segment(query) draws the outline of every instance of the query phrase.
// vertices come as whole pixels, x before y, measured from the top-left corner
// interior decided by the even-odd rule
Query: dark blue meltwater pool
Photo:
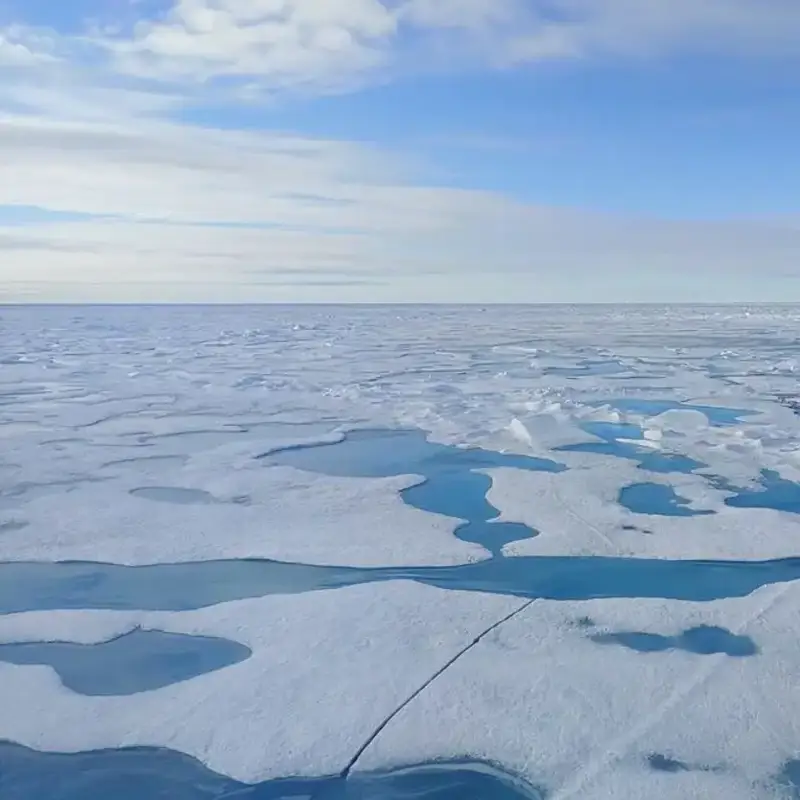
[[[315,778],[287,778],[249,785],[218,775],[188,756],[169,750],[149,748],[132,748],[69,754],[40,753],[11,743],[0,743],[0,796],[5,800],[544,800],[545,794],[535,787],[491,765],[466,761],[446,762],[411,766],[390,771]]]
[[[238,663],[250,657],[251,651],[242,644],[224,639],[137,629],[109,641],[96,644],[80,644],[64,642],[39,642],[0,644],[0,662],[21,665],[46,665],[54,669],[66,687],[77,693],[87,695],[128,695],[160,688]]]

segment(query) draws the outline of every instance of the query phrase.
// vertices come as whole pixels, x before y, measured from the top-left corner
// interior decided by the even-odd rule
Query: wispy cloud
[[[518,0],[181,0],[155,8],[149,3],[128,4],[125,18],[112,16],[98,3],[97,19],[69,31],[17,23],[0,31],[0,278],[3,299],[82,300],[548,300],[693,299],[702,294],[723,299],[770,299],[765,274],[795,274],[800,230],[760,222],[700,223],[636,220],[531,206],[499,193],[436,186],[427,180],[424,167],[385,147],[266,131],[219,130],[181,123],[172,113],[189,100],[228,94],[343,91],[403,69],[425,70],[446,52],[452,64],[479,63],[500,67],[552,58],[590,58],[599,53],[653,55],[685,47],[785,55],[800,38],[800,5],[794,0],[550,0],[546,3]],[[514,149],[514,141],[466,136],[462,146]]]
[[[708,223],[644,220],[530,206],[498,193],[427,186],[419,176],[411,183],[396,153],[372,146],[265,132],[205,129],[131,111],[123,97],[114,118],[84,113],[75,120],[56,112],[0,115],[0,251],[0,282],[5,300],[304,300],[358,301],[369,300],[540,300],[693,299],[699,296],[736,299],[770,299],[768,274],[793,274],[800,245],[800,229],[761,222]]]
[[[144,3],[127,4],[124,17],[118,4],[103,5],[80,33],[26,27],[21,21],[0,31],[0,64],[29,65],[45,60],[82,61],[97,64],[120,75],[188,87],[223,81],[222,86],[243,96],[249,91],[340,91],[380,77],[390,71],[442,67],[442,52],[456,66],[476,61],[499,67],[562,58],[587,58],[598,55],[653,56],[684,50],[799,57],[800,5],[794,0],[465,0],[171,0],[156,14]]]

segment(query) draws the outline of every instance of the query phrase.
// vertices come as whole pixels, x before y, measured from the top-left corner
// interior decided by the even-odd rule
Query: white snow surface
[[[535,538],[515,542],[504,547],[505,555],[585,555],[701,559],[761,560],[794,556],[800,547],[800,516],[770,509],[729,508],[723,501],[730,494],[711,488],[700,475],[645,473],[630,461],[615,459],[607,470],[578,468],[556,475],[505,469],[492,470],[493,484],[488,496],[492,504],[503,510],[501,519],[525,523],[545,533]],[[714,515],[686,517],[657,516],[634,513],[616,502],[620,487],[642,481],[670,486],[681,496],[691,501],[688,508],[714,511]],[[595,456],[576,456],[565,460],[575,464]]]
[[[519,599],[434,590],[405,582],[221,604],[207,609],[185,613],[33,612],[0,618],[0,641],[29,641],[34,638],[59,641],[100,642],[130,630],[137,624],[145,628],[224,637],[246,644],[254,655],[237,665],[157,690],[119,697],[85,697],[67,690],[49,667],[0,664],[0,737],[40,749],[66,752],[133,745],[164,746],[194,755],[215,770],[246,782],[290,775],[338,773],[381,721],[453,655],[491,623],[520,605]]]
[[[373,479],[332,477],[269,464],[255,457],[281,445],[333,441],[353,428],[420,428],[434,441],[554,459],[570,468],[558,475],[492,467],[489,500],[504,519],[534,526],[540,536],[506,545],[506,556],[541,554],[759,560],[800,554],[800,515],[769,509],[731,508],[703,474],[721,476],[737,486],[751,486],[765,468],[800,481],[800,418],[793,413],[800,320],[799,307],[66,307],[0,307],[0,561],[92,560],[131,564],[253,557],[317,564],[360,566],[450,565],[487,557],[485,549],[452,536],[459,520],[407,507],[398,491],[419,481],[415,474]],[[800,750],[800,644],[796,633],[800,586],[769,586],[745,598],[704,603],[648,600],[537,601],[460,657],[387,725],[356,764],[360,770],[457,756],[488,759],[524,776],[556,798],[780,798],[771,780]],[[459,650],[523,601],[394,581],[328,591],[234,602],[192,612],[49,611],[0,616],[0,641],[103,641],[135,627],[228,637],[252,647],[250,660],[182,683],[128,697],[82,697],[65,688],[50,667],[0,665],[0,737],[45,750],[73,751],[137,744],[166,746],[198,757],[214,769],[244,781],[292,775],[325,775],[340,771],[378,724]],[[704,656],[679,650],[645,653],[590,641],[592,631],[639,631],[671,636],[695,625],[717,625],[752,638],[760,650],[754,657]],[[645,452],[677,452],[707,465],[693,474],[646,472],[633,459],[552,449],[596,440],[580,426],[593,421],[639,425],[643,439],[625,439]],[[666,484],[708,516],[674,517],[634,514],[616,502],[622,487],[641,482]],[[683,407],[645,413],[616,408],[617,399],[660,400],[754,411],[731,424],[715,425],[704,412]],[[177,487],[198,503],[162,502],[135,495],[143,487]],[[645,759],[655,752],[692,766],[672,774],[648,769]]]
[[[481,559],[487,555],[481,546],[462,542],[451,535],[458,521],[413,509],[401,501],[398,490],[418,482],[418,478],[355,479],[326,477],[282,467],[267,468],[254,461],[250,467],[238,469],[227,461],[225,470],[216,475],[211,464],[199,469],[155,467],[146,462],[135,469],[120,469],[107,484],[85,482],[64,493],[43,492],[26,503],[4,512],[9,519],[25,519],[27,526],[3,535],[0,551],[5,560],[93,560],[130,564],[258,557],[305,563],[373,566],[414,563],[445,564]],[[157,501],[129,494],[132,489],[149,486],[197,489],[210,493],[212,502],[181,504]]]
[[[795,633],[800,589],[784,586],[766,588],[745,599],[700,604],[646,600],[567,602],[537,601],[465,655],[404,710],[361,758],[363,768],[463,755],[491,759],[502,753],[503,763],[532,780],[545,782],[554,798],[664,798],[668,800],[690,797],[739,798],[770,797],[764,788],[786,760],[797,756],[800,726],[797,716],[800,691],[792,674],[800,661],[800,644]],[[738,635],[749,635],[763,650],[756,657],[702,656],[678,650],[642,654],[621,646],[599,646],[588,638],[594,632],[643,631],[671,637],[699,624],[723,626]],[[652,753],[674,759],[694,769],[661,776],[645,766]],[[598,628],[587,630],[578,622],[589,617]]]

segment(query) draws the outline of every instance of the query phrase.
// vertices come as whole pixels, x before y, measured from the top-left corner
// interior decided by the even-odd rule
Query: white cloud
[[[496,0],[492,3],[485,0],[407,0],[396,8],[400,20],[424,28],[447,28],[479,31],[498,26],[514,25],[531,18],[530,12],[526,10],[526,4],[520,0]]]
[[[551,14],[539,18],[538,23],[520,31],[508,39],[507,59],[511,62],[533,61],[561,55],[582,56],[605,54],[649,56],[678,51],[714,53],[758,54],[762,56],[800,56],[800,4],[793,0],[555,0],[550,4]]]
[[[0,32],[0,63],[26,63],[58,52],[79,59],[103,60],[105,67],[129,78],[144,78],[195,86],[221,79],[252,92],[297,89],[320,91],[343,90],[381,77],[389,71],[440,69],[448,59],[456,69],[471,60],[499,67],[546,60],[604,55],[649,56],[681,50],[800,57],[800,4],[795,0],[172,0],[165,14],[118,28],[94,26],[81,35],[55,37],[16,26]]]
[[[674,49],[756,51],[762,54],[800,54],[800,4],[795,0],[549,0],[541,3],[522,0],[322,0],[179,0],[165,20],[141,23],[132,37],[107,41],[122,68],[140,74],[202,78],[236,75],[261,81],[268,89],[311,84],[323,89],[340,87],[386,67],[424,69],[419,45],[408,46],[409,37],[424,35],[435,45],[437,32],[447,37],[448,51],[458,64],[457,51],[498,65],[605,53],[632,55],[658,54]],[[403,65],[403,52],[411,50],[415,62]]]
[[[788,224],[672,222],[640,220],[527,206],[495,193],[430,187],[398,180],[396,155],[356,144],[259,133],[205,130],[168,122],[139,119],[70,121],[8,115],[0,119],[0,204],[22,204],[114,218],[4,226],[0,210],[0,282],[3,300],[139,300],[512,301],[780,299],[793,289],[800,230]]]
[[[265,79],[270,88],[301,85],[311,82],[319,88],[333,87],[379,67],[383,61],[382,46],[395,32],[396,18],[392,11],[377,0],[199,0],[178,0],[164,20],[141,22],[130,37],[119,36],[101,41],[111,52],[121,70],[140,75],[202,80],[212,77],[227,76]]]
[[[595,52],[652,53],[680,46],[724,47],[785,52],[800,39],[800,5],[782,0],[550,0],[544,15],[541,4],[519,0],[294,0],[181,0],[160,20],[145,20],[124,33],[78,40],[17,27],[0,35],[0,300],[478,300],[580,301],[607,300],[781,299],[795,289],[800,229],[754,222],[700,223],[636,220],[534,207],[496,193],[426,186],[423,168],[396,153],[361,144],[273,133],[211,130],[170,121],[164,116],[188,94],[197,78],[228,77],[268,89],[292,87],[342,88],[389,67],[406,50],[408,30],[425,32],[429,45],[497,63],[590,55]],[[108,218],[11,226],[3,222],[2,205],[20,205]],[[131,83],[118,73],[101,74],[97,46],[119,69],[161,79]]]
[[[59,121],[8,115],[0,119],[0,150],[9,155],[0,173],[0,205],[42,205],[52,209],[93,214],[112,214],[183,222],[262,223],[330,230],[423,230],[446,219],[482,214],[489,202],[496,204],[500,198],[475,193],[400,184],[400,177],[408,177],[401,159],[362,144],[308,139],[279,134],[210,130],[161,121],[127,120],[116,124],[90,121]]]
[[[716,226],[656,223],[635,226],[624,220],[603,221],[576,215],[539,215],[531,209],[512,225],[496,217],[488,226],[447,226],[412,236],[395,230],[366,235],[165,225],[107,221],[53,224],[0,231],[0,301],[208,301],[397,302],[487,302],[779,301],[796,293],[799,277],[794,256],[800,247],[800,233],[777,235],[766,227],[734,225]]]
[[[51,51],[52,42],[49,38],[38,34],[20,25],[12,25],[0,30],[0,68],[23,68],[35,66],[54,61]]]

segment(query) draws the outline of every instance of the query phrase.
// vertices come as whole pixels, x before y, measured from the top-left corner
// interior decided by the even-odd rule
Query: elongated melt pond
[[[4,800],[39,800],[56,797],[60,800],[154,800],[158,798],[177,800],[296,800],[302,798],[317,800],[460,800],[471,797],[499,800],[544,800],[543,792],[494,766],[468,761],[444,762],[373,773],[355,773],[345,779],[340,776],[280,779],[253,785],[241,783],[217,774],[190,757],[171,750],[141,747],[70,754],[42,753],[8,742],[0,742],[0,794]]]
[[[281,594],[294,594],[395,580],[410,580],[437,588],[500,594],[532,599],[577,600],[624,598],[657,598],[701,602],[746,596],[763,586],[800,580],[800,556],[764,561],[682,560],[611,557],[580,557],[537,556],[493,559],[456,566],[359,568],[302,564],[255,559],[132,566],[86,562],[21,562],[0,564],[0,614],[37,610],[74,609],[156,610],[177,611],[197,609],[235,600]]]

